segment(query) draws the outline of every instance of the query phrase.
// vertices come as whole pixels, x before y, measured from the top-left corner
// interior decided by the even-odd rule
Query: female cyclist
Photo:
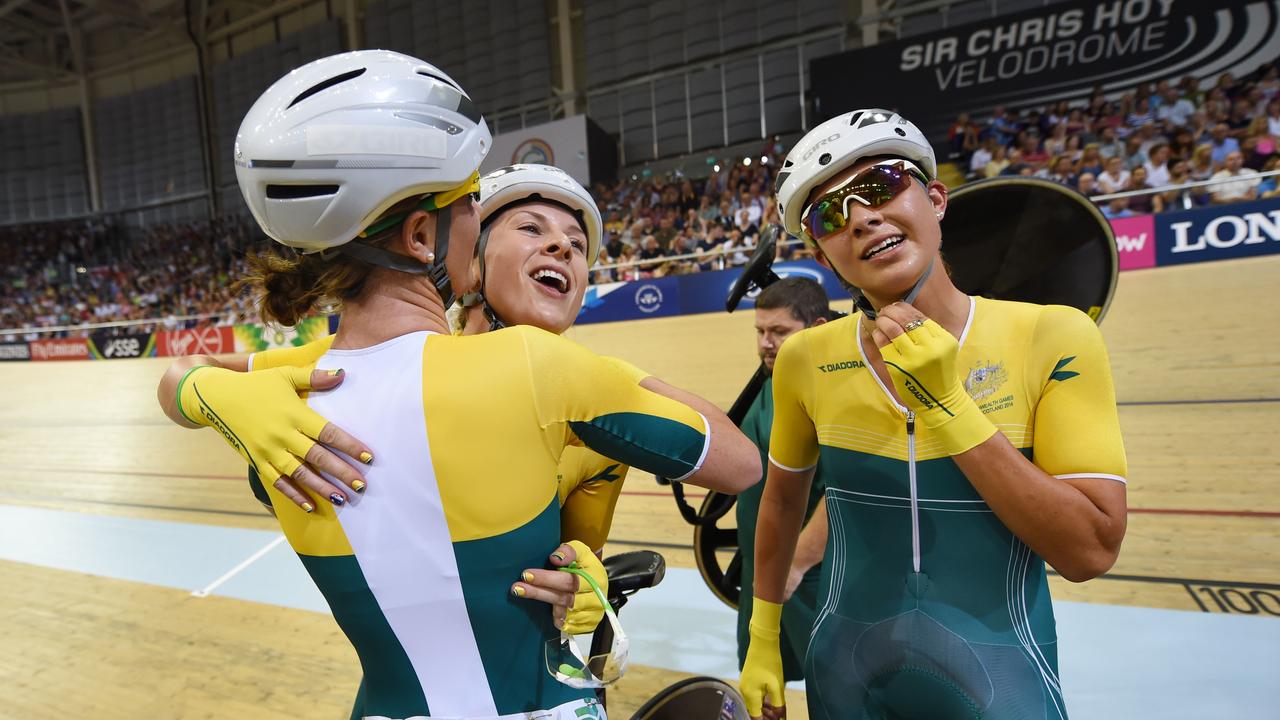
[[[708,403],[653,383],[552,334],[523,326],[476,337],[452,337],[444,319],[454,291],[475,286],[470,264],[479,227],[477,208],[467,197],[490,137],[466,95],[437,68],[394,52],[364,51],[327,58],[301,67],[268,89],[243,122],[236,146],[237,180],[256,219],[271,238],[308,254],[262,259],[255,274],[265,317],[288,323],[328,298],[341,301],[343,322],[317,368],[347,371],[341,389],[311,395],[307,412],[298,414],[294,388],[308,386],[309,372],[282,368],[244,374],[197,366],[180,380],[175,403],[189,424],[216,427],[263,478],[301,478],[304,459],[332,477],[335,498],[308,511],[284,501],[290,483],[278,480],[268,489],[281,525],[360,657],[366,676],[365,714],[379,717],[572,718],[600,715],[590,690],[557,683],[544,667],[543,647],[558,634],[546,612],[512,597],[509,580],[540,561],[560,537],[555,471],[564,446],[581,441],[616,458],[660,474],[681,474],[734,493],[760,464],[747,440]],[[361,437],[379,438],[377,461],[367,449],[357,456],[366,466],[363,479],[311,452],[325,425],[319,410]],[[254,444],[255,426],[292,428],[268,448]],[[566,246],[551,258],[566,269],[582,251]],[[334,481],[354,489],[367,480],[363,494],[340,492]],[[649,390],[683,396],[698,409]]]
[[[783,697],[778,642],[780,604],[815,465],[824,473],[830,530],[820,597],[825,596],[809,647],[806,676],[810,716],[820,720],[840,718],[1024,719],[1066,717],[1057,670],[1055,628],[1044,563],[1076,583],[1098,576],[1113,565],[1125,531],[1125,462],[1106,350],[1094,322],[1075,309],[971,298],[954,287],[942,263],[940,221],[947,208],[947,188],[937,180],[934,152],[917,127],[889,110],[861,110],[841,115],[818,126],[797,144],[780,171],[776,191],[787,231],[803,237],[848,286],[860,312],[789,337],[776,359],[770,464],[759,516],[751,639],[741,682],[751,715],[777,717]]]

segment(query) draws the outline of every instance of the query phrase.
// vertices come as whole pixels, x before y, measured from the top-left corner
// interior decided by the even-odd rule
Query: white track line
[[[226,582],[253,563],[268,553],[285,540],[285,536],[281,535],[227,572],[202,589],[194,591],[190,594],[195,597],[206,597],[215,589]]]

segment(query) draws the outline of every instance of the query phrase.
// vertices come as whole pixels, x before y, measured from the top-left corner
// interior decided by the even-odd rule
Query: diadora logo
[[[865,367],[865,362],[858,360],[848,360],[838,362],[819,365],[816,367],[823,373],[828,373],[851,369],[861,369]]]
[[[623,475],[617,472],[620,465],[616,463],[611,464],[604,468],[598,473],[582,482],[587,483],[598,481],[612,482],[621,478]]]
[[[646,284],[637,288],[635,295],[635,302],[638,309],[643,313],[652,313],[657,311],[661,308],[663,301],[663,294],[658,286],[651,284]]]
[[[923,393],[919,387],[909,378],[903,382],[907,389],[926,410],[932,410],[935,406],[932,398]]]
[[[1079,375],[1081,373],[1065,369],[1070,363],[1076,359],[1076,356],[1069,356],[1059,361],[1055,366],[1050,376],[1050,381],[1064,381],[1070,379]]]

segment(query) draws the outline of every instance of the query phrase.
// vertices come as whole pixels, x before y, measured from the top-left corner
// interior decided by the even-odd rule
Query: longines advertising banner
[[[960,112],[977,113],[976,119],[987,116],[996,105],[1020,107],[1088,97],[1097,86],[1107,93],[1127,92],[1136,85],[1191,75],[1203,81],[1230,72],[1238,78],[1280,57],[1280,9],[1274,0],[1102,0],[1061,3],[817,59],[811,65],[812,90],[823,118],[861,107],[895,108],[932,136]]]

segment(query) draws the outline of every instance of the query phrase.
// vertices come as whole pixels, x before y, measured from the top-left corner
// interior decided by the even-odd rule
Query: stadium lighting
[[[768,163],[768,157],[763,155],[762,155],[760,159],[760,163],[763,165],[767,165]]]
[[[713,166],[713,172],[718,173],[721,171],[721,167],[718,163]]]
[[[83,266],[79,266],[75,269],[78,274],[86,274],[87,272],[87,268]]]
[[[743,165],[746,166],[750,166],[751,164],[751,157],[747,157],[743,159]]]

